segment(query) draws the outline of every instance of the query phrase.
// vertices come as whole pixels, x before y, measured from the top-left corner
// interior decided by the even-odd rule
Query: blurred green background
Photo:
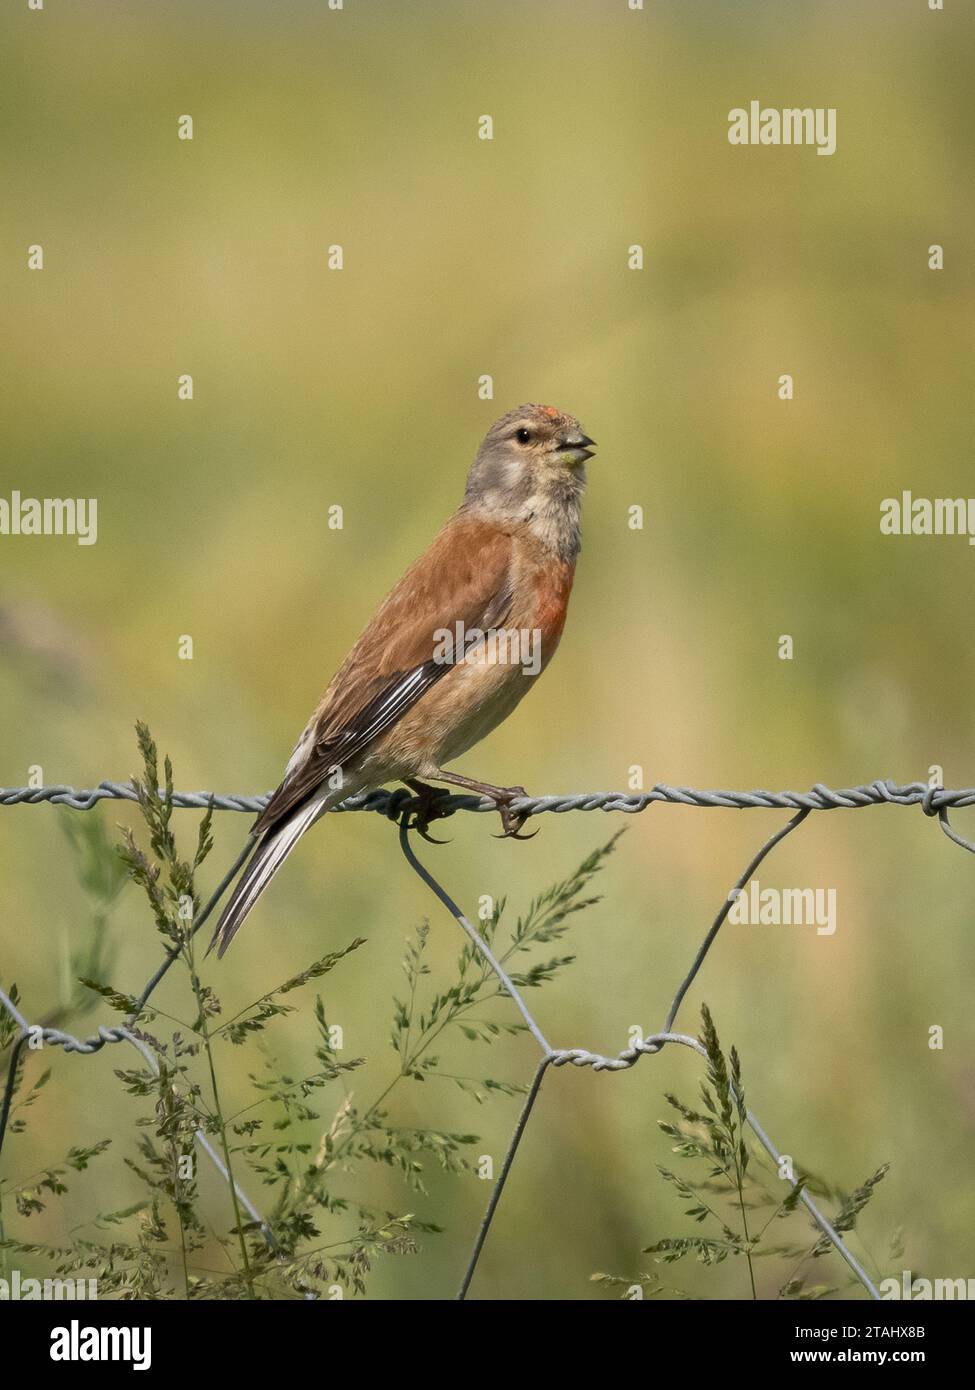
[[[273,786],[309,711],[375,605],[458,501],[468,463],[491,420],[524,399],[575,413],[596,440],[573,609],[554,669],[512,719],[459,765],[470,774],[544,793],[624,786],[635,763],[652,782],[744,788],[922,779],[939,763],[948,786],[973,785],[973,551],[962,538],[882,538],[881,498],[967,496],[971,488],[973,154],[971,7],[911,0],[626,5],[625,0],[373,3],[48,4],[41,14],[11,6],[2,19],[3,494],[98,497],[98,545],[61,538],[0,537],[0,785],[20,785],[37,763],[46,781],[88,786],[138,770],[132,727],[142,717],[175,761],[177,786],[253,793]],[[878,808],[811,817],[758,874],[763,885],[836,887],[839,929],[727,927],[680,1017],[693,1032],[702,998],[742,1055],[750,1101],[782,1149],[847,1188],[891,1160],[857,1246],[874,1271],[973,1275],[972,861],[917,810]],[[690,1053],[671,1051],[619,1077],[565,1070],[550,1075],[479,1271],[477,1297],[587,1299],[592,1270],[637,1271],[640,1246],[689,1227],[653,1165],[674,1160],[655,1124],[667,1089],[693,1100],[699,1073]],[[532,1001],[552,1041],[616,1053],[632,1025],[654,1030],[724,894],[782,814],[657,807],[634,819],[601,881],[604,900],[573,929],[574,967]],[[369,942],[324,983],[329,1013],[370,1066],[354,1083],[367,1096],[392,1069],[388,1021],[406,934],[429,913],[433,961],[448,971],[459,933],[400,859],[391,827],[377,816],[331,817],[308,837],[210,980],[233,1009],[356,933]],[[0,980],[18,980],[31,1018],[55,1006],[90,925],[56,809],[0,811]],[[123,1163],[138,1105],[120,1092],[108,1053],[89,1062],[62,1056],[28,1134],[11,1141],[16,1173],[111,1132],[115,1150],[15,1235],[56,1242],[68,1228],[139,1194]],[[422,854],[470,911],[485,892],[521,906],[618,827],[620,816],[547,817],[530,845],[493,840],[493,818],[454,817],[451,846]],[[368,1178],[380,1203],[445,1225],[416,1256],[381,1263],[372,1296],[434,1299],[452,1294],[488,1193],[477,1177],[432,1177],[429,1199],[410,1195],[392,1174]],[[729,146],[726,113],[755,99],[769,106],[836,106],[838,152]],[[402,1090],[399,1119],[483,1135],[478,1151],[500,1157],[520,1102],[502,1097],[483,1107],[444,1083]],[[114,985],[139,988],[160,953],[142,901],[128,888],[113,918]],[[746,1272],[734,1260],[714,1271],[679,1265],[671,1281],[704,1296],[746,1296]],[[299,1066],[313,1037],[308,1004],[271,1036],[281,1064]],[[527,1081],[536,1055],[520,1037],[468,1069]],[[248,819],[222,814],[206,883],[214,883],[236,852]],[[223,1085],[243,1105],[254,1059],[231,1053]],[[900,1226],[907,1251],[890,1265],[886,1242]],[[30,244],[44,245],[44,272],[25,270]],[[945,270],[928,270],[929,244],[945,246]],[[479,115],[494,116],[494,141],[475,138]],[[777,399],[780,374],[795,376],[795,400]],[[177,400],[179,374],[193,374],[194,400]],[[344,246],[344,270],[326,269],[330,244]],[[181,114],[193,115],[193,142],[176,139]],[[626,268],[631,244],[644,246],[645,269]],[[795,638],[795,660],[778,659],[782,633]],[[180,635],[193,636],[194,660],[177,659]],[[494,377],[494,400],[477,398],[481,374]],[[344,507],[344,530],[327,529],[331,505]],[[628,529],[630,506],[645,508],[644,530]],[[96,810],[112,828],[126,807]],[[179,813],[188,846],[197,816]]]

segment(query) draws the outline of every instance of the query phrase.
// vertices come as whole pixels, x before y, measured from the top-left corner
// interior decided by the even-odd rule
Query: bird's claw
[[[503,798],[499,798],[496,803],[500,814],[503,830],[501,835],[495,835],[494,838],[510,838],[518,840],[529,840],[539,833],[537,829],[528,834],[520,833],[529,816],[526,812],[514,813],[511,808],[511,802],[518,798],[523,798],[527,796],[525,789],[520,787],[505,788],[505,794]]]
[[[451,843],[451,839],[440,839],[428,833],[429,823],[433,820],[446,817],[447,813],[437,803],[443,801],[444,793],[438,789],[428,787],[424,784],[417,784],[414,788],[417,797],[413,807],[404,812],[407,818],[406,823],[406,830],[414,830],[428,843],[439,845]]]
[[[440,839],[429,834],[426,820],[422,821],[418,815],[414,815],[412,822],[408,823],[407,830],[415,830],[426,842],[437,845],[444,845],[452,842],[450,839]]]

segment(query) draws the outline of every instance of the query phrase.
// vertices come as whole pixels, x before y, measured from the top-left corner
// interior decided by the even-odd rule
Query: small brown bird
[[[220,918],[212,943],[220,956],[297,841],[319,816],[343,799],[394,780],[404,781],[425,799],[428,814],[420,817],[421,828],[435,813],[436,792],[419,778],[451,783],[495,800],[506,835],[518,835],[522,820],[511,812],[511,801],[525,794],[522,787],[496,787],[443,768],[487,735],[512,712],[553,656],[562,634],[580,541],[581,501],[593,443],[575,419],[551,407],[528,404],[506,413],[488,431],[469,472],[464,500],[427,549],[389,593],[330,684],[297,743],[281,783],[252,828],[261,837]]]

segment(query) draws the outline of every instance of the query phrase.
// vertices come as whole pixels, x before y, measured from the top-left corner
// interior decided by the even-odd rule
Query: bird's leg
[[[508,837],[523,840],[533,838],[537,830],[527,835],[519,833],[529,816],[524,813],[516,814],[511,811],[511,803],[516,799],[525,797],[527,793],[522,786],[516,786],[501,788],[466,777],[460,774],[438,769],[430,775],[439,780],[456,785],[490,798],[494,801],[500,814],[503,828],[503,835],[498,838]]]
[[[412,824],[407,828],[414,829],[429,843],[444,844],[449,842],[429,835],[428,828],[431,820],[445,816],[445,811],[438,804],[444,795],[441,789],[433,787],[417,779],[405,778],[405,782],[416,794],[420,803],[414,810]]]

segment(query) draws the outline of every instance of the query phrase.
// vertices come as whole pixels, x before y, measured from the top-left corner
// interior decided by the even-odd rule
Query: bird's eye
[[[526,428],[521,428],[517,430],[515,437],[520,444],[525,445],[529,443],[531,439],[531,432]]]

